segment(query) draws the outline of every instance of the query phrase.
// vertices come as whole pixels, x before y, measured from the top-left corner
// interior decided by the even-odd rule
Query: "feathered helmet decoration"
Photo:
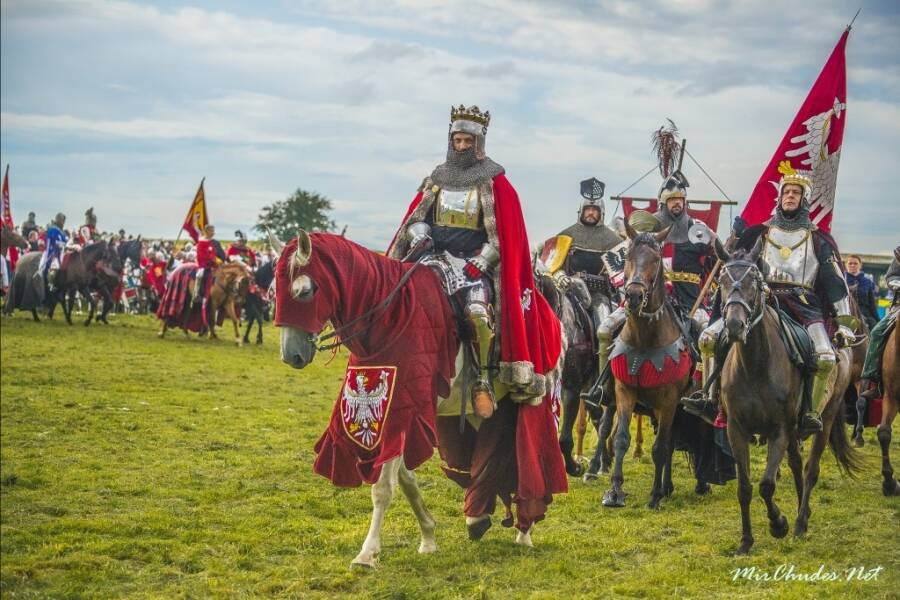
[[[811,180],[805,175],[793,168],[790,161],[784,160],[779,163],[778,172],[783,174],[778,186],[778,197],[779,203],[782,196],[783,190],[785,185],[796,185],[802,187],[802,202],[808,204],[811,198],[812,186]]]
[[[658,195],[659,202],[664,206],[670,198],[681,198],[686,200],[686,190],[690,185],[682,172],[676,170],[669,175],[663,183],[659,190]]]

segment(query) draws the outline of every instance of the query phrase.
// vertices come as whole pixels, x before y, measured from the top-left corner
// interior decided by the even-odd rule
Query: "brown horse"
[[[208,330],[210,339],[216,339],[215,327],[221,310],[225,310],[225,314],[231,321],[234,328],[235,341],[239,347],[243,344],[240,334],[240,306],[246,297],[251,278],[249,270],[242,263],[226,263],[216,269],[209,295],[208,308]],[[191,304],[196,280],[192,277],[197,265],[189,264],[179,268],[191,276],[187,284],[187,297],[183,298],[178,311],[180,318],[173,321],[167,318],[160,317],[163,321],[158,336],[162,339],[170,325],[177,324],[187,336],[191,317],[196,315]],[[162,303],[166,303],[165,296]]]
[[[824,407],[820,406],[824,430],[813,438],[804,474],[797,427],[803,384],[802,374],[793,365],[786,347],[779,334],[780,319],[775,309],[766,304],[764,280],[757,263],[762,246],[758,243],[751,251],[738,250],[733,254],[720,256],[724,264],[719,279],[723,308],[724,329],[723,336],[729,348],[722,364],[720,393],[728,416],[728,438],[737,466],[739,499],[742,523],[742,540],[736,554],[747,554],[754,543],[750,519],[750,502],[752,498],[749,445],[756,433],[767,438],[767,464],[759,486],[760,495],[766,503],[770,533],[778,539],[788,534],[788,521],[774,501],[777,473],[786,452],[800,506],[794,535],[806,533],[810,513],[809,500],[818,478],[820,458],[829,443],[842,471],[851,475],[860,469],[860,460],[849,443],[845,427],[843,394],[849,383],[850,351],[846,348],[838,351],[838,360],[831,381],[831,393]]]
[[[883,493],[887,496],[900,496],[900,486],[894,477],[894,473],[889,456],[889,451],[892,435],[892,424],[897,414],[900,403],[900,335],[896,323],[887,340],[882,359],[882,419],[877,431],[877,437],[880,445],[882,456]],[[899,301],[895,295],[895,304]]]
[[[48,297],[48,317],[52,319],[57,303],[62,304],[67,324],[72,325],[71,315],[76,292],[88,301],[90,308],[88,317],[84,323],[86,327],[92,322],[96,309],[96,303],[92,291],[99,291],[104,301],[104,307],[97,320],[106,324],[106,316],[113,305],[112,291],[121,279],[121,263],[115,250],[109,246],[107,242],[102,240],[87,245],[83,248],[69,253],[63,258],[62,263],[55,275],[54,283],[56,289]]]
[[[627,369],[633,360],[643,363],[639,372],[643,372],[644,358],[666,353],[669,348],[678,348],[678,366],[690,358],[683,354],[685,341],[677,324],[674,311],[666,296],[660,243],[666,239],[669,229],[656,233],[637,233],[626,221],[626,232],[631,242],[625,262],[626,283],[624,289],[628,313],[626,322],[616,344],[623,348]],[[612,368],[615,379],[615,402],[618,424],[614,447],[615,457],[612,486],[603,496],[603,506],[620,507],[625,505],[623,461],[630,444],[630,422],[638,402],[653,409],[658,425],[658,432],[652,450],[655,472],[648,507],[657,509],[662,498],[671,495],[675,487],[672,482],[673,424],[680,396],[691,384],[690,370],[671,381],[645,388],[643,381],[623,381],[616,368]],[[667,354],[661,364],[670,364],[674,362]]]
[[[28,244],[27,240],[12,228],[5,224],[0,229],[0,255],[5,256],[10,247],[16,247],[22,249],[28,249]]]

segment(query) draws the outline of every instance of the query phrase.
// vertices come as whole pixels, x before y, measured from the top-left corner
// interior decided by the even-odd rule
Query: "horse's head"
[[[668,235],[671,227],[655,233],[639,233],[626,221],[626,234],[631,242],[625,260],[624,273],[626,282],[623,289],[626,300],[626,307],[629,312],[640,314],[646,312],[642,310],[648,305],[655,291],[664,284],[663,279],[663,266],[661,245]]]
[[[301,229],[296,239],[284,246],[277,262],[275,279],[276,295],[276,324],[281,327],[281,357],[284,362],[295,368],[303,368],[312,362],[316,351],[316,339],[330,317],[332,309],[329,300],[319,294],[318,277],[312,240],[308,233]]]
[[[762,248],[762,237],[750,251],[738,250],[730,254],[721,247],[715,248],[723,265],[718,280],[723,307],[723,317],[728,338],[733,341],[745,342],[749,331],[761,316],[764,309],[764,295],[765,285],[763,276],[757,264]]]
[[[23,249],[28,248],[28,241],[11,227],[5,224],[4,224],[0,233],[0,242],[4,251],[8,248],[12,246]]]

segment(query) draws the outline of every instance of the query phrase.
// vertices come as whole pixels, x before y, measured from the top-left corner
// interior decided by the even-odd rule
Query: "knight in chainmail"
[[[715,260],[714,244],[717,236],[701,221],[688,215],[686,192],[689,184],[684,174],[676,170],[665,179],[658,192],[658,211],[653,214],[643,210],[635,211],[629,216],[629,224],[638,232],[658,232],[669,228],[669,232],[662,246],[666,278],[672,285],[671,298],[686,318],[700,294],[704,280],[708,275]],[[598,332],[599,352],[601,373],[608,361],[608,355],[614,338],[622,328],[626,318],[626,307],[619,307],[602,322]],[[697,310],[690,316],[699,328],[703,329],[709,323],[709,314],[704,306],[698,306]]]
[[[575,295],[587,304],[596,333],[603,321],[610,313],[613,292],[606,266],[603,259],[605,253],[622,244],[623,238],[605,224],[605,212],[602,200],[604,185],[594,177],[581,182],[581,193],[583,200],[578,211],[578,221],[562,231],[555,238],[556,250],[552,263],[546,266],[561,290],[573,289]]]
[[[828,381],[836,365],[836,354],[825,324],[826,316],[833,312],[837,326],[835,341],[840,347],[853,343],[858,320],[851,314],[848,291],[837,246],[833,239],[810,221],[811,182],[808,178],[791,169],[786,171],[780,182],[776,214],[766,222],[739,232],[737,249],[751,250],[759,240],[761,246],[760,265],[767,285],[780,307],[807,330],[814,348],[816,367],[810,399],[805,394],[798,428],[802,438],[822,431],[821,417],[812,408],[820,405],[829,391]],[[719,319],[702,332],[699,343],[704,362],[704,379],[714,370],[713,357],[717,340],[724,325],[724,319]],[[718,398],[706,398],[700,393],[682,400],[685,410],[710,422],[718,412]]]
[[[691,310],[700,294],[705,279],[709,274],[716,259],[713,246],[715,235],[703,222],[690,216],[688,210],[687,190],[689,183],[681,171],[674,171],[663,183],[658,194],[658,209],[655,215],[661,224],[661,228],[672,227],[663,245],[663,255],[667,260],[666,279],[672,283],[672,295],[685,314]],[[709,314],[705,307],[700,305],[692,316],[702,330],[709,323]]]

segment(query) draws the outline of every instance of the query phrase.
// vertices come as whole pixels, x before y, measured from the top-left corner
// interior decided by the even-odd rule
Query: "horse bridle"
[[[722,308],[723,317],[730,305],[738,305],[745,309],[750,320],[746,328],[747,333],[760,322],[764,313],[764,303],[763,296],[765,292],[765,287],[761,272],[755,263],[744,260],[735,260],[723,265],[719,280],[727,274],[734,287]],[[756,298],[755,307],[751,307],[744,298],[733,298],[733,296],[744,279],[751,273],[758,284]],[[733,266],[747,267],[745,271],[736,279],[729,269]]]
[[[637,314],[639,316],[653,320],[659,319],[666,307],[666,302],[664,297],[658,308],[651,312],[645,312],[644,309],[649,302],[651,296],[656,287],[657,282],[663,270],[663,259],[660,253],[657,269],[649,285],[641,281],[630,281],[626,282],[623,288],[624,289],[631,285],[641,286],[642,290],[642,301]]]

